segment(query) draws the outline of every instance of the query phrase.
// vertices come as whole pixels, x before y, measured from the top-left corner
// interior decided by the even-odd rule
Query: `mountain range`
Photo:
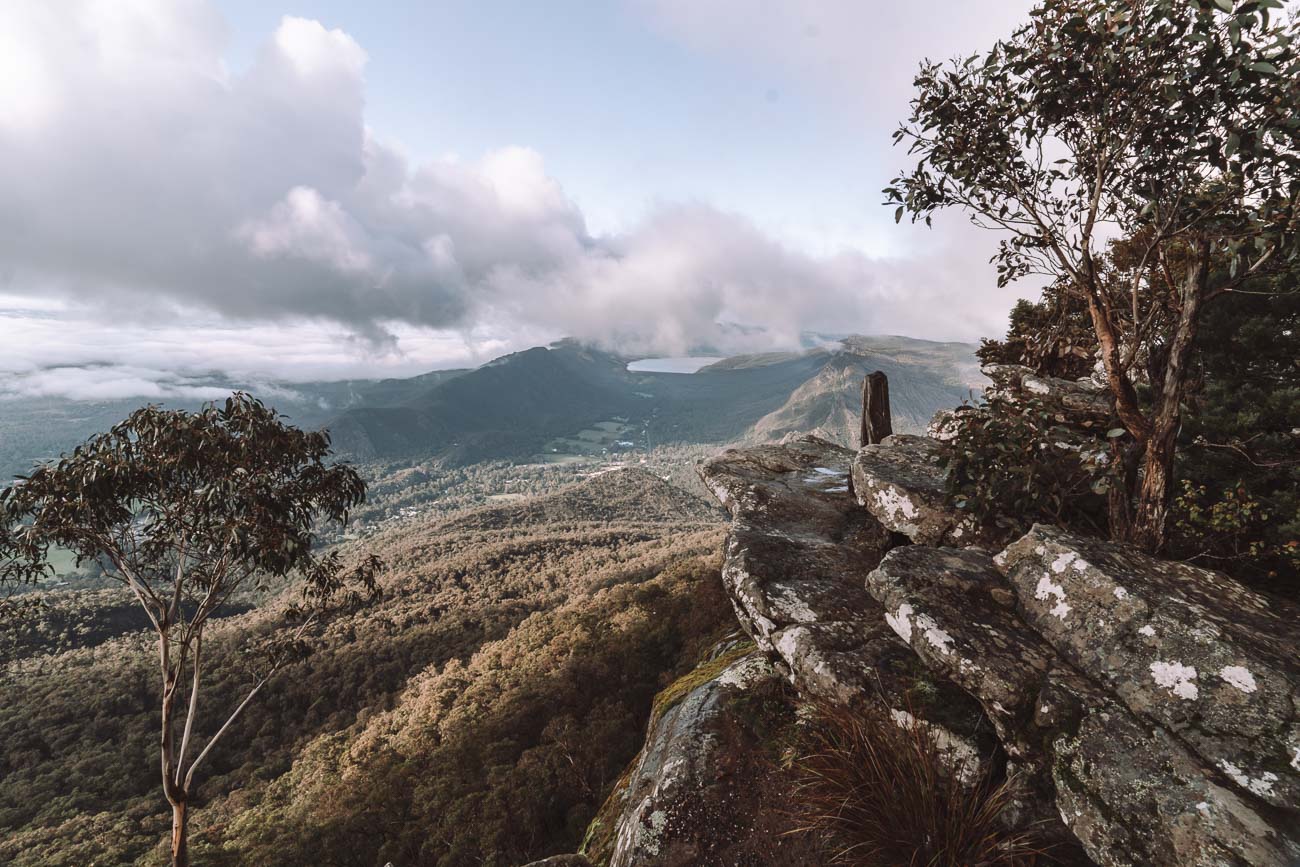
[[[692,374],[628,370],[628,358],[568,341],[504,356],[485,365],[406,392],[390,386],[384,399],[349,408],[328,423],[337,449],[359,458],[438,457],[454,465],[489,459],[523,459],[535,455],[591,454],[594,449],[686,443],[723,443],[777,439],[789,432],[818,432],[832,440],[848,443],[857,435],[862,377],[880,369],[889,376],[895,428],[901,431],[921,430],[937,410],[958,404],[980,386],[971,344],[930,342],[898,337],[852,337],[804,351],[734,356],[707,365]]]
[[[814,432],[849,445],[857,434],[862,377],[877,369],[889,375],[895,430],[921,430],[937,410],[958,404],[982,387],[971,344],[933,342],[893,336],[809,337],[810,349],[726,357],[689,374],[628,370],[632,358],[567,340],[506,355],[473,369],[442,370],[402,379],[251,385],[214,377],[204,381],[213,387],[250,390],[304,427],[328,427],[337,452],[359,461],[436,461],[448,466],[464,466],[488,460],[563,460],[673,444],[716,444],[773,440],[791,432]],[[45,397],[0,400],[0,471],[6,479],[28,470],[35,461],[52,459],[94,433],[107,429],[146,400],[76,401]],[[200,402],[169,400],[166,404],[191,409]]]

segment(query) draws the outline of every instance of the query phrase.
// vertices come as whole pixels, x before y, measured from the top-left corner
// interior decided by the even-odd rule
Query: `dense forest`
[[[383,602],[329,626],[321,651],[283,672],[239,721],[208,767],[190,832],[196,863],[223,864],[521,863],[533,856],[574,848],[611,785],[640,746],[653,694],[697,659],[719,632],[735,627],[717,575],[721,525],[710,506],[646,472],[606,473],[552,496],[465,512],[452,520],[408,520],[363,541],[386,560]],[[4,667],[0,797],[1,859],[18,865],[165,863],[166,812],[157,790],[157,675],[151,639],[129,612],[125,590],[53,593],[52,618],[41,628],[7,626],[6,645],[16,656]],[[214,621],[213,663],[204,700],[219,708],[237,702],[249,675],[229,649],[257,632],[281,601]],[[344,549],[359,557],[359,542]]]

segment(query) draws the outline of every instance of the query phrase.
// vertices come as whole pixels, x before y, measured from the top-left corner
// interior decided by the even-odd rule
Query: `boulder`
[[[955,438],[959,424],[963,417],[978,412],[978,407],[966,404],[952,409],[940,410],[933,416],[926,429],[926,437],[941,443],[950,441]]]
[[[783,678],[751,644],[731,642],[656,698],[645,746],[595,824],[610,823],[610,835],[589,832],[588,853],[613,867],[685,867],[689,865],[745,863],[759,866],[806,863],[808,843],[783,836],[785,816],[780,810],[790,797],[767,757],[766,738],[778,737],[795,723],[794,705]]]
[[[1126,546],[1078,536],[1038,524],[995,559],[1015,590],[1022,617],[1070,663],[1107,688],[1130,710],[1172,732],[1240,792],[1300,816],[1300,608],[1256,594],[1225,575],[1186,564],[1157,559]]]
[[[1099,382],[1089,378],[1071,380],[1038,374],[1027,366],[1006,364],[988,364],[980,369],[994,384],[989,390],[994,394],[1013,400],[1025,397],[1034,397],[1055,402],[1066,408],[1091,417],[1095,419],[1109,417],[1113,407],[1113,401],[1104,381]]]
[[[1288,864],[1296,852],[1281,823],[1220,783],[1213,769],[1164,729],[1151,726],[1083,676],[1018,615],[1014,595],[988,555],[977,551],[906,546],[890,552],[867,580],[873,596],[885,606],[887,621],[935,675],[952,680],[980,702],[1009,755],[1028,773],[1031,790],[1025,811],[1041,823],[1045,799],[1095,863],[1131,867],[1150,864]]]
[[[917,544],[932,545],[948,542],[973,541],[973,526],[968,518],[948,506],[946,499],[947,472],[940,464],[940,444],[927,437],[896,434],[885,439],[882,443],[863,447],[854,458],[852,467],[853,487],[857,501],[887,529],[902,534]]]

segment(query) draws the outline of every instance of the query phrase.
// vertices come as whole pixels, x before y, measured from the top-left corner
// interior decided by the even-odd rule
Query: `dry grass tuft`
[[[1025,867],[1043,862],[1047,850],[1032,832],[1008,830],[999,817],[1014,800],[1018,787],[1015,777],[998,782],[984,772],[972,784],[962,785],[960,772],[923,725],[899,726],[885,707],[851,710],[823,703],[815,709],[793,769],[795,776],[794,812],[798,827],[793,833],[815,834],[826,842],[830,863],[862,867]]]

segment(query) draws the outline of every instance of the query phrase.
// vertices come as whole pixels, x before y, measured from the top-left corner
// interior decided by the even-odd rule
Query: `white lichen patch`
[[[1271,772],[1264,772],[1257,778],[1252,778],[1239,767],[1233,763],[1226,760],[1219,760],[1219,767],[1236,783],[1259,797],[1267,797],[1271,795],[1274,784],[1278,779],[1277,775]]]
[[[885,616],[887,623],[902,640],[910,644],[912,632],[911,616],[913,612],[912,605],[904,603],[892,614],[887,612]]]
[[[791,663],[797,656],[801,638],[808,636],[808,629],[801,627],[794,627],[783,631],[775,644],[776,650],[787,663]]]
[[[1146,624],[1137,631],[1143,635],[1149,637],[1154,637],[1156,633],[1154,628],[1150,624]]]
[[[1071,552],[1063,552],[1056,557],[1050,565],[1052,572],[1056,574],[1061,574],[1078,558],[1078,554]]]
[[[818,618],[806,602],[787,587],[782,587],[774,591],[770,598],[771,606],[786,614],[793,621],[797,623],[804,623],[815,622]]]
[[[1294,755],[1290,763],[1291,767],[1300,772],[1300,747],[1294,747]]]
[[[923,631],[924,636],[930,645],[944,655],[952,654],[953,637],[945,631],[930,616],[922,614],[916,617],[916,626]]]
[[[824,467],[817,467],[813,469],[815,473],[823,475],[836,476],[843,476],[847,474],[847,471],[833,469]]]
[[[1071,606],[1067,603],[1065,590],[1062,586],[1054,582],[1048,576],[1042,576],[1035,589],[1035,598],[1041,600],[1056,599],[1056,604],[1050,611],[1053,615],[1064,621],[1071,610]]]
[[[1176,661],[1172,662],[1155,661],[1150,664],[1150,671],[1157,685],[1170,690],[1177,696],[1185,700],[1196,699],[1200,693],[1196,684],[1197,672],[1195,668]]]
[[[1113,590],[1113,595],[1118,600],[1123,600],[1128,597],[1129,593],[1125,588],[1117,586]]]
[[[1258,690],[1255,680],[1251,672],[1242,666],[1225,666],[1220,670],[1219,675],[1224,680],[1244,693],[1253,693]]]
[[[876,489],[873,493],[875,503],[884,513],[896,516],[900,516],[904,519],[911,519],[919,516],[919,511],[911,499],[892,487]]]
[[[1028,392],[1039,395],[1046,395],[1051,393],[1051,388],[1049,384],[1031,376],[1027,376],[1022,379],[1022,387]]]
[[[740,660],[727,668],[718,678],[718,684],[746,690],[750,685],[772,673],[771,665],[760,655],[755,654]]]

